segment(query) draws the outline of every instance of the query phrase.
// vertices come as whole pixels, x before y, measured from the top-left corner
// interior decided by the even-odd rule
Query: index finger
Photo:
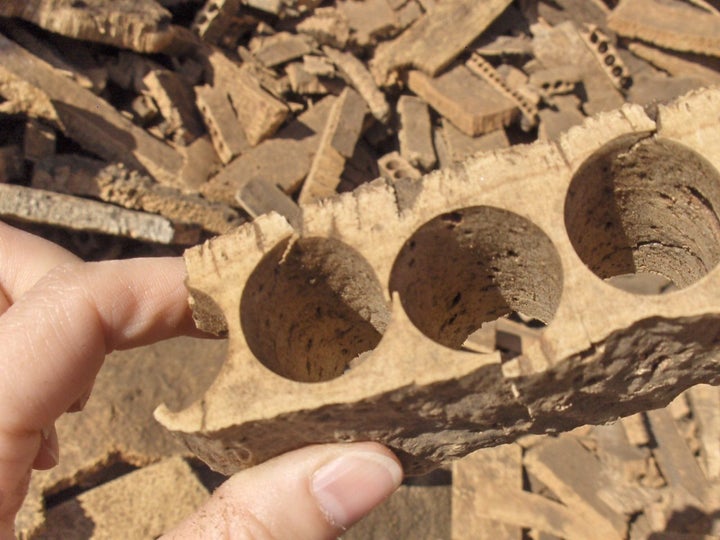
[[[51,242],[6,224],[0,221],[0,316],[4,313],[14,302],[34,285],[43,276],[53,268],[59,265],[79,261],[80,259],[68,251]]]
[[[0,319],[0,343],[2,347],[0,358],[0,412],[0,538],[9,537],[14,517],[22,502],[32,466],[42,444],[41,432],[69,408],[92,383],[107,353],[113,350],[138,346],[176,335],[192,333],[194,327],[187,302],[187,292],[184,285],[185,269],[181,259],[138,259],[134,260],[62,265],[50,272],[14,303]]]

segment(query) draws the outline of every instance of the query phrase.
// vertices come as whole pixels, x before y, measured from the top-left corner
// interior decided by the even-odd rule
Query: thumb
[[[235,475],[219,488],[201,509],[163,538],[170,539],[277,539],[317,540],[337,538],[338,534],[356,522],[395,491],[402,479],[402,470],[396,457],[384,447],[376,443],[354,443],[313,446],[288,453]]]

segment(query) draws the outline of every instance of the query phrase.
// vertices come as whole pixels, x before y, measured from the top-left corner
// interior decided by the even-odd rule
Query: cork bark
[[[186,251],[188,283],[198,326],[229,336],[229,354],[222,371],[202,400],[178,413],[161,406],[155,416],[212,467],[227,474],[312,442],[378,440],[397,452],[408,474],[422,473],[476,449],[510,442],[525,434],[554,433],[663,406],[684,389],[701,382],[720,384],[716,347],[720,339],[720,275],[716,267],[720,257],[720,163],[719,90],[694,92],[660,108],[653,119],[639,106],[628,106],[593,118],[551,141],[480,154],[459,165],[425,175],[403,194],[401,209],[394,186],[380,180],[334,199],[303,208],[302,222],[295,230],[276,214],[265,215],[235,232]],[[659,273],[678,289],[666,295],[635,294],[606,281],[623,274]],[[489,330],[503,316],[517,322],[499,325],[494,350],[484,353],[463,344],[478,329]],[[512,350],[504,349],[516,324],[529,324],[534,331],[519,331]]]

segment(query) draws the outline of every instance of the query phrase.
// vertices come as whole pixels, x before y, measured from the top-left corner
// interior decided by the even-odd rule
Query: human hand
[[[64,412],[82,409],[106,354],[112,351],[136,347],[178,335],[196,333],[189,312],[184,284],[184,265],[180,259],[163,258],[85,263],[60,247],[0,222],[0,423],[0,540],[14,538],[14,520],[25,496],[33,469],[50,469],[58,463],[59,446],[54,423]],[[276,538],[313,539],[334,538],[397,489],[403,474],[392,452],[373,442],[313,446],[284,455],[237,474],[217,490],[203,508],[167,534],[173,538]]]

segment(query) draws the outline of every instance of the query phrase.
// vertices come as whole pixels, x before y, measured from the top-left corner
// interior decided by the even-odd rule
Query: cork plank
[[[326,45],[322,50],[325,54],[346,77],[348,81],[363,98],[366,101],[370,111],[377,120],[384,123],[389,119],[390,109],[384,94],[375,84],[370,73],[361,61],[352,54],[340,51]]]
[[[258,61],[268,67],[274,67],[302,57],[307,54],[313,51],[313,46],[312,39],[305,35],[299,34],[291,34],[288,32],[279,32],[276,34],[265,37],[251,44],[250,50]]]
[[[34,168],[31,183],[32,187],[72,195],[91,197],[126,208],[160,215],[176,223],[193,223],[201,226],[204,230],[215,233],[223,233],[243,222],[237,211],[222,203],[213,203],[193,194],[188,194],[173,188],[157,184],[147,177],[126,168],[119,164],[111,164],[78,155],[65,154],[56,156],[54,160],[38,163]]]
[[[452,540],[522,540],[522,530],[520,526],[483,518],[481,513],[477,509],[488,505],[483,496],[488,489],[488,484],[500,484],[510,489],[523,490],[522,448],[514,444],[508,445],[480,450],[453,463],[452,474]]]
[[[271,212],[276,212],[285,218],[292,227],[300,227],[302,220],[300,207],[278,187],[272,183],[259,178],[252,178],[242,184],[236,195],[236,200],[238,205],[253,218]]]
[[[380,85],[388,84],[390,75],[397,69],[411,67],[418,69],[431,76],[436,75],[449,64],[507,8],[511,0],[491,0],[480,2],[472,0],[449,0],[438,4],[436,8],[416,20],[411,26],[395,39],[378,46],[371,65],[371,70],[376,82]],[[452,26],[452,32],[447,31]]]
[[[400,154],[414,166],[425,172],[436,166],[437,160],[432,140],[432,126],[429,111],[425,102],[413,96],[403,95],[398,100],[397,109],[400,126],[398,135]]]
[[[658,68],[663,70],[676,77],[692,77],[700,79],[708,85],[715,85],[720,84],[720,58],[713,62],[710,58],[653,47],[641,42],[633,42],[628,45],[629,50],[635,55],[649,62]]]
[[[632,76],[618,51],[614,46],[612,38],[607,35],[596,26],[586,24],[580,30],[580,34],[586,46],[592,53],[602,70],[610,80],[613,85],[622,92],[628,90],[633,84]]]
[[[362,132],[365,117],[368,112],[367,104],[357,92],[350,88],[345,88],[333,106],[333,110],[338,110],[337,125],[331,127],[330,122],[334,119],[331,112],[324,134],[328,136],[329,144],[341,155],[347,159],[352,157],[358,140]]]
[[[76,197],[10,184],[0,184],[0,216],[4,216],[36,223],[41,223],[73,229],[127,237],[163,244],[195,244],[199,238],[199,227],[174,226],[169,220],[160,216],[138,212],[102,203]]]
[[[352,157],[354,149],[363,127],[363,120],[368,109],[366,103],[356,91],[350,88],[345,88],[333,105],[330,111],[308,174],[303,185],[298,199],[300,204],[304,204],[335,195],[341,180],[341,176],[347,159]]]
[[[475,136],[499,129],[510,124],[518,114],[518,108],[516,103],[498,91],[489,83],[475,76],[464,65],[459,65],[433,79],[421,71],[413,70],[407,74],[408,87],[465,134]]]
[[[718,91],[707,90],[658,108],[657,115],[633,104],[588,120],[553,143],[536,143],[474,156],[459,166],[431,173],[417,181],[414,196],[401,204],[395,186],[381,179],[329,201],[303,207],[303,226],[294,231],[277,213],[259,217],[253,224],[187,253],[190,287],[223,309],[232,346],[228,367],[200,405],[177,414],[159,408],[157,417],[217,468],[229,473],[309,442],[374,438],[397,449],[408,472],[418,474],[478,448],[502,444],[528,433],[556,432],[589,423],[600,423],[666,403],[687,385],[720,380],[716,362],[718,277],[703,257],[714,256],[718,229],[714,214],[687,193],[696,191],[714,201],[717,153],[710,141],[717,139]],[[461,349],[466,337],[481,324],[514,311],[547,322],[540,340],[517,358],[504,358],[497,351],[477,356]],[[632,271],[630,254],[654,270],[672,276],[685,290],[669,299],[661,295],[629,303],[628,293],[597,277]],[[671,207],[656,201],[659,215],[651,226],[635,221],[660,190],[676,190],[687,185]],[[637,183],[653,182],[658,190],[644,190],[616,222],[606,212]],[[251,403],[237,404],[236,388],[256,388],[264,383],[275,391],[257,392]],[[467,320],[479,291],[494,295],[477,319]],[[313,287],[317,273],[333,274],[333,291]],[[237,169],[235,193],[246,179],[265,177]],[[311,318],[299,315],[298,303],[311,306]],[[461,244],[463,251],[449,261],[446,252]],[[668,243],[688,247],[666,254]],[[629,243],[614,246],[623,231]],[[594,189],[604,182],[619,189]],[[377,140],[392,141],[378,129]],[[362,411],[362,424],[350,421]],[[607,231],[608,218],[618,234]],[[464,278],[478,274],[485,282]],[[452,443],[448,444],[448,426],[452,426]]]
[[[227,164],[235,157],[250,149],[250,145],[232,107],[225,91],[215,87],[204,85],[195,88],[198,106],[214,147],[222,162]]]
[[[717,57],[720,56],[720,27],[718,14],[707,12],[677,0],[623,0],[608,16],[608,27],[623,37],[636,38],[671,50],[700,53]]]
[[[659,446],[653,451],[658,464],[668,483],[675,489],[682,490],[693,498],[696,502],[704,505],[710,486],[697,461],[681,436],[670,413],[664,409],[649,411],[647,415],[653,435]]]

